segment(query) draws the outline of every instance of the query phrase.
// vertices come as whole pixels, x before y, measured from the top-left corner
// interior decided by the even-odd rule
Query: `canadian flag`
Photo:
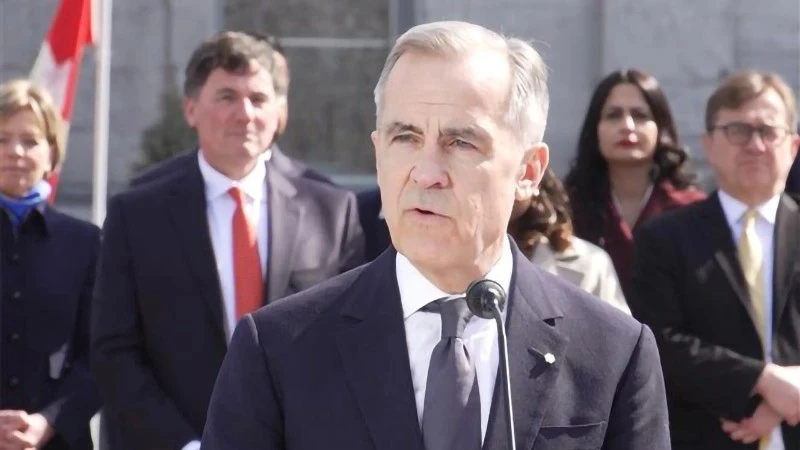
[[[30,75],[31,79],[46,88],[51,94],[56,104],[60,107],[62,116],[68,128],[72,113],[80,66],[85,46],[94,44],[97,33],[96,27],[98,23],[96,16],[98,9],[95,4],[96,0],[61,0],[49,31],[36,59]],[[60,174],[55,170],[48,180],[53,187],[50,202],[54,201]]]

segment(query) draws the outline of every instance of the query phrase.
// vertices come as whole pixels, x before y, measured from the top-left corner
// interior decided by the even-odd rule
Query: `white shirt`
[[[223,309],[225,316],[226,333],[229,340],[236,325],[235,292],[235,280],[233,270],[233,237],[232,222],[237,204],[227,191],[232,187],[238,187],[245,195],[245,208],[248,215],[257,225],[257,238],[259,255],[261,259],[262,277],[266,274],[267,263],[268,215],[266,187],[266,165],[261,159],[249,174],[237,181],[230,179],[213,168],[205,159],[202,149],[198,152],[199,167],[205,184],[208,223],[223,300]]]
[[[238,187],[245,195],[245,209],[251,220],[256,222],[258,229],[257,241],[259,254],[261,260],[262,277],[266,275],[267,259],[267,226],[268,214],[266,188],[266,169],[265,162],[271,156],[271,152],[265,152],[251,172],[239,181],[232,180],[212,167],[204,157],[202,148],[198,154],[199,167],[203,178],[207,205],[207,218],[223,300],[223,311],[225,318],[226,335],[229,342],[236,325],[235,278],[233,271],[233,250],[232,221],[237,204],[227,191],[232,187]],[[201,450],[201,441],[194,440],[185,445],[181,450]]]
[[[404,320],[411,372],[419,423],[422,423],[428,369],[432,351],[441,339],[441,320],[439,314],[419,311],[424,306],[433,301],[450,295],[440,290],[420,273],[403,254],[398,253],[396,257],[396,273],[404,315]],[[465,346],[475,366],[480,397],[481,409],[481,437],[485,437],[497,374],[499,357],[497,330],[494,320],[487,320],[474,317],[467,323],[463,337]],[[513,269],[513,258],[509,241],[506,240],[501,257],[485,277],[498,283],[508,292]],[[505,308],[501,314],[504,321],[506,316]]]
[[[756,207],[757,214],[755,226],[763,251],[763,278],[764,306],[765,360],[770,363],[771,357],[773,326],[773,300],[774,258],[774,239],[776,219],[781,197],[779,193]],[[735,242],[737,245],[743,231],[744,221],[744,215],[749,207],[721,190],[719,190],[719,199],[725,216]],[[767,450],[785,450],[780,427],[776,427],[772,434]]]

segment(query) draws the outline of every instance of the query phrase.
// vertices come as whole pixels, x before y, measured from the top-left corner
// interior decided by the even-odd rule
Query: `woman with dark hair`
[[[609,255],[602,249],[573,235],[573,224],[570,216],[568,196],[562,184],[549,168],[543,176],[537,193],[525,200],[515,202],[508,231],[521,250],[530,260],[544,269],[569,281],[623,311],[631,314],[622,292],[618,278]]]
[[[630,69],[615,71],[602,80],[594,91],[580,134],[577,153],[565,183],[571,202],[576,235],[605,249],[609,254],[619,275],[625,295],[629,295],[629,267],[633,250],[633,230],[644,221],[665,211],[704,199],[706,195],[694,186],[694,175],[689,171],[687,150],[680,145],[674,121],[665,95],[656,79],[643,71]]]

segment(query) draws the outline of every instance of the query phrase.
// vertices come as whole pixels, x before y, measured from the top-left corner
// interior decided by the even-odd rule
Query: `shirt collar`
[[[205,158],[201,148],[198,154],[199,167],[204,181],[207,201],[212,201],[224,195],[227,195],[230,187],[238,187],[249,197],[254,201],[259,202],[264,196],[264,185],[266,177],[266,171],[265,156],[262,154],[254,168],[250,173],[240,180],[233,180],[224,175],[212,167]]]
[[[746,204],[736,199],[721,189],[718,192],[719,199],[728,224],[731,225],[738,224],[742,219],[744,215],[749,208]],[[755,208],[759,216],[774,226],[776,221],[778,206],[779,208],[781,194],[777,194],[766,201],[760,204]]]
[[[445,297],[451,296],[438,288],[414,267],[410,260],[399,252],[396,256],[396,273],[403,311],[404,320],[432,301]],[[508,294],[513,268],[513,256],[509,239],[506,238],[501,256],[485,277],[500,284]]]

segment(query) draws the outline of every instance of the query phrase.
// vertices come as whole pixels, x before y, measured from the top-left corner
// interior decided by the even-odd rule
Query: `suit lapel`
[[[533,266],[520,251],[513,245],[515,267],[506,325],[508,335],[509,363],[516,441],[519,448],[531,449],[542,424],[546,412],[555,395],[555,386],[561,366],[566,357],[568,338],[558,330],[558,319],[564,316],[559,307],[559,293],[549,288],[540,271]],[[506,448],[506,422],[503,410],[504,394],[501,386],[502,374],[498,371],[489,421],[483,449]]]
[[[349,302],[342,308],[342,316],[349,324],[336,338],[345,373],[377,450],[423,450],[423,444],[417,414],[406,341],[402,307],[395,274],[395,251],[386,251],[365,269],[348,294]]]
[[[796,203],[786,195],[783,195],[778,209],[775,229],[774,248],[774,261],[773,266],[774,270],[773,315],[773,323],[776,330],[777,330],[791,290],[798,269],[796,261],[800,251],[800,212]]]
[[[268,207],[269,211],[268,222],[268,254],[266,284],[264,291],[267,293],[265,303],[279,299],[287,290],[293,265],[293,257],[299,230],[302,226],[302,209],[296,200],[297,189],[287,178],[268,164],[267,169],[268,191]]]
[[[697,229],[702,230],[702,242],[708,243],[710,251],[725,276],[727,283],[734,292],[737,298],[747,312],[754,326],[757,322],[756,315],[749,295],[741,266],[738,257],[738,252],[732,234],[717,193],[715,193],[703,202],[705,202],[701,210],[702,216],[697,224]]]
[[[180,243],[185,253],[186,261],[202,295],[203,300],[211,315],[215,326],[222,340],[227,340],[225,330],[222,307],[222,294],[208,224],[204,182],[195,156],[188,164],[184,175],[175,179],[175,184],[171,192],[170,204],[171,202],[170,214],[174,229],[174,236]]]

